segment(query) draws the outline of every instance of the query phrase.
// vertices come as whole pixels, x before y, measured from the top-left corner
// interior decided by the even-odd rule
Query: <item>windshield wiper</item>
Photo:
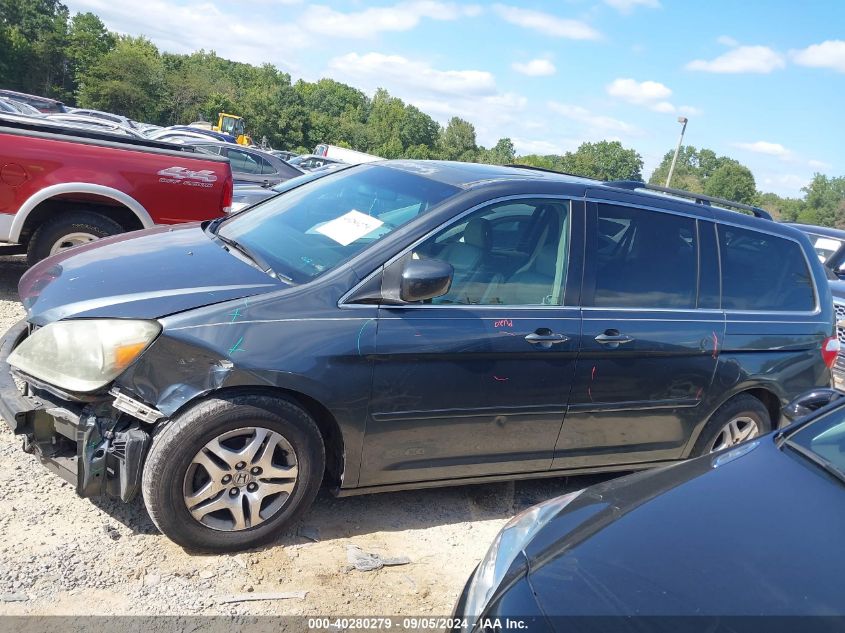
[[[292,284],[294,283],[293,279],[285,275],[276,272],[272,268],[261,255],[238,242],[232,239],[217,233],[214,235],[229,248],[236,250],[256,264],[260,269],[271,277],[281,279],[286,282]]]
[[[845,485],[845,473],[838,467],[814,452],[792,441],[787,439],[782,444],[795,451],[822,468]]]

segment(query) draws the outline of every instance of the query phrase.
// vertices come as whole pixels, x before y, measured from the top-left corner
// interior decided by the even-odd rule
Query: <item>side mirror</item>
[[[808,415],[820,409],[841,398],[845,393],[836,389],[830,388],[819,388],[806,393],[799,396],[793,400],[782,409],[782,413],[787,420],[791,422]]]
[[[436,259],[417,260],[411,259],[405,265],[402,272],[400,284],[400,297],[403,302],[417,302],[444,295],[450,290],[454,269],[450,264]]]

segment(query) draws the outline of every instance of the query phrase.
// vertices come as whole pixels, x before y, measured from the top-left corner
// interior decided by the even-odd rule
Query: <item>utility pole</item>
[[[682,128],[678,142],[670,168],[667,177],[665,187],[669,189],[671,180],[676,163],[682,143],[685,131],[688,121],[687,117],[678,117],[678,122],[682,124]]]

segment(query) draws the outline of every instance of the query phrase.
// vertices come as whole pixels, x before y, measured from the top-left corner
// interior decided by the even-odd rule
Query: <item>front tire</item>
[[[748,394],[739,394],[726,402],[716,410],[708,421],[697,441],[693,451],[694,457],[723,450],[745,441],[761,436],[771,431],[772,427],[771,418],[768,410],[760,400]]]
[[[186,548],[211,552],[230,552],[255,547],[273,540],[283,527],[297,518],[310,506],[319,489],[325,465],[325,451],[322,438],[313,418],[299,406],[285,399],[247,394],[223,398],[211,398],[193,406],[166,424],[154,437],[143,471],[143,495],[146,507],[156,527],[173,541]]]
[[[29,242],[27,250],[27,259],[30,266],[65,249],[109,236],[125,232],[124,228],[114,220],[98,213],[83,211],[68,213],[63,213],[43,223],[36,229]]]

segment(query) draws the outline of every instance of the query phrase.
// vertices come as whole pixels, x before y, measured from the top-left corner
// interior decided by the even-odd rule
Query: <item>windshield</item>
[[[802,427],[788,437],[785,443],[802,449],[802,453],[816,461],[823,463],[828,470],[834,470],[841,474],[840,478],[845,478],[845,410],[839,408],[813,422]]]
[[[387,167],[369,165],[337,172],[303,185],[224,222],[217,231],[222,238],[241,244],[264,259],[272,269],[289,277],[298,283],[304,283],[334,268],[399,227],[409,222],[460,190],[455,187]]]

